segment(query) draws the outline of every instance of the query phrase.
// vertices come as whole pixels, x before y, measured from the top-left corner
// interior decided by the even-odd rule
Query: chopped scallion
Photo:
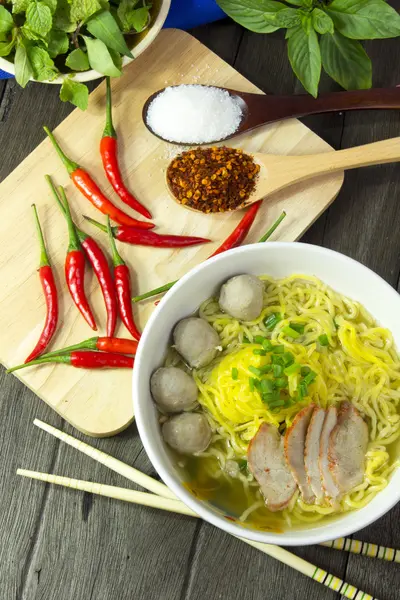
[[[317,376],[317,375],[314,371],[310,371],[304,378],[303,380],[306,384],[307,385],[312,384],[315,379]]]
[[[285,352],[285,348],[284,345],[276,345],[275,347],[274,345],[272,352],[275,354],[283,354]]]
[[[308,395],[308,389],[307,385],[303,380],[299,385],[299,389],[298,387],[300,397],[303,398]]]
[[[282,320],[282,316],[277,313],[273,313],[270,315],[265,319],[264,320],[264,324],[268,331],[269,330],[273,330],[278,323]]]
[[[279,377],[281,376],[283,372],[283,368],[282,366],[278,364],[274,364],[273,367],[273,373],[274,377]]]
[[[253,352],[254,355],[265,356],[266,356],[266,351],[262,349],[254,349]]]
[[[261,374],[266,374],[272,371],[272,365],[263,365],[265,366],[261,366],[259,370],[263,373]]]
[[[262,375],[262,371],[258,368],[252,365],[249,366],[249,371],[258,377],[260,377]]]
[[[239,459],[237,462],[239,469],[241,472],[245,472],[247,469],[247,464],[248,466],[247,460],[243,459]]]
[[[282,328],[282,332],[293,339],[295,339],[299,338],[301,334],[290,326],[286,326]]]
[[[264,343],[262,342],[266,339],[262,336],[258,335],[254,337],[254,342],[261,345]]]
[[[297,363],[293,363],[284,369],[284,374],[288,376],[297,373],[300,369],[301,368],[299,364]]]
[[[251,392],[252,390],[252,393],[255,389],[255,379],[251,377],[249,379],[249,386]]]
[[[234,368],[233,366],[231,375],[233,380],[237,380],[238,378],[238,370],[235,366]]]
[[[277,355],[273,354],[271,357],[271,363],[274,364],[278,364],[284,366],[284,359],[283,355]]]
[[[305,327],[304,325],[300,323],[296,323],[290,322],[290,327],[294,330],[298,332],[300,335],[304,334]]]
[[[248,336],[243,336],[243,342],[241,343],[249,344],[250,342],[250,340],[246,337]]]
[[[263,394],[268,393],[270,393],[274,391],[274,382],[270,379],[262,379],[261,382],[261,391]]]
[[[274,408],[280,407],[285,405],[285,401],[281,399],[275,401],[270,403],[269,406],[272,409],[276,409]]]
[[[287,388],[288,384],[287,378],[285,377],[279,377],[275,380],[275,384],[276,388],[280,389],[284,389]]]
[[[262,343],[263,349],[268,352],[269,352],[273,350],[273,345],[269,340],[265,338]]]
[[[280,392],[278,391],[274,391],[272,392],[263,394],[262,397],[262,401],[265,403],[270,404],[271,402],[275,402],[280,400]]]
[[[328,346],[329,344],[329,340],[327,335],[325,334],[323,334],[318,337],[318,340],[321,346]]]
[[[311,371],[310,367],[306,366],[302,366],[304,367],[301,367],[301,375],[304,377],[311,372]]]
[[[294,363],[294,357],[292,353],[290,352],[284,352],[282,356],[284,366],[286,367]]]

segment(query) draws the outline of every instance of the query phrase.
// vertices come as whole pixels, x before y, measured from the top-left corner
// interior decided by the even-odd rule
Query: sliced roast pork
[[[325,418],[322,429],[319,450],[319,465],[322,487],[328,499],[330,499],[334,504],[339,494],[339,490],[336,485],[329,469],[328,456],[328,451],[330,436],[337,424],[337,409],[334,405],[327,409]]]
[[[316,407],[313,412],[308,428],[306,437],[304,457],[305,463],[305,468],[307,476],[307,480],[318,503],[321,503],[324,497],[324,492],[322,486],[319,465],[319,457],[320,439],[326,413],[322,408]]]
[[[251,472],[259,484],[267,506],[272,511],[276,511],[284,509],[289,503],[297,487],[285,459],[283,438],[280,434],[276,427],[270,424],[263,423],[249,445],[248,452],[248,465]]]
[[[336,485],[341,493],[345,494],[361,483],[364,479],[365,465],[365,459],[368,443],[369,434],[367,425],[357,410],[351,403],[346,401],[341,404],[338,413],[337,424],[333,430],[330,437],[328,451],[328,457],[329,469]]]
[[[296,416],[290,428],[286,432],[284,442],[285,456],[292,474],[300,489],[303,500],[307,503],[312,503],[315,499],[315,497],[310,485],[309,485],[305,467],[304,455],[305,451],[305,444],[308,427],[316,404],[311,404],[300,411]]]

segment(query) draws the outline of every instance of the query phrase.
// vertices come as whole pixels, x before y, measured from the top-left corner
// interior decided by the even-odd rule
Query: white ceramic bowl
[[[133,50],[134,57],[136,58],[146,50],[155,39],[162,28],[167,17],[170,8],[171,0],[162,0],[158,14],[149,28],[145,36],[137,46]],[[94,70],[90,70],[88,71],[75,73],[73,80],[80,82],[86,82],[98,79],[104,77],[104,75]],[[0,69],[6,72],[14,75],[15,73],[14,63],[9,61],[4,58],[0,57]],[[68,75],[64,74],[51,81],[44,81],[40,83],[53,84],[62,84],[64,80]],[[122,66],[129,64],[133,59],[124,56]]]
[[[267,274],[279,278],[295,273],[315,275],[337,291],[359,301],[381,323],[392,331],[398,348],[400,348],[400,297],[395,290],[371,270],[344,255],[320,247],[299,243],[267,243],[249,245],[224,253],[201,264],[190,271],[167,293],[153,313],[146,326],[141,339],[136,357],[133,379],[133,394],[135,413],[140,436],[149,458],[162,479],[181,500],[204,519],[230,533],[260,542],[287,545],[301,545],[314,544],[351,534],[378,519],[400,500],[400,468],[396,471],[387,487],[382,491],[363,509],[345,514],[333,521],[309,526],[300,530],[288,530],[281,534],[261,532],[255,529],[244,528],[224,518],[223,513],[206,502],[196,499],[182,484],[180,476],[161,437],[155,407],[150,394],[149,382],[152,372],[162,364],[174,325],[181,319],[193,314],[204,300],[215,294],[225,280],[240,273]]]

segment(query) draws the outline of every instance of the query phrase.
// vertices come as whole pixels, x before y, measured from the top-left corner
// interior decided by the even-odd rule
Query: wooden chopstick
[[[192,516],[199,517],[179,501],[143,492],[137,492],[132,490],[90,482],[38,472],[18,469],[17,474],[31,478],[78,490],[86,491],[120,500],[153,507],[169,511],[174,511]],[[377,599],[305,560],[278,546],[256,542],[234,536],[238,539],[298,571],[331,589],[340,593],[351,600],[377,600]]]
[[[120,474],[131,481],[152,492],[160,496],[174,500],[182,504],[186,511],[190,511],[164,483],[157,481],[134,468],[95,448],[77,439],[38,419],[34,419],[34,424],[43,430],[80,451],[114,471]],[[361,554],[369,557],[382,559],[393,562],[400,563],[400,550],[377,545],[347,538],[338,538],[338,539],[322,543],[321,545],[357,554]],[[183,509],[175,511],[192,516],[198,516],[192,511],[186,513]],[[92,490],[86,489],[84,490],[89,492]],[[91,482],[85,482],[89,485]],[[57,483],[52,481],[49,483]]]

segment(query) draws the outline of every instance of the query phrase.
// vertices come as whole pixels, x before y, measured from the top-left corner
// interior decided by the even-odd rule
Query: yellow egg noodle
[[[348,398],[366,419],[369,427],[370,441],[366,458],[365,481],[341,499],[340,511],[347,511],[363,507],[381,490],[387,485],[389,476],[397,465],[388,448],[400,435],[400,362],[391,333],[378,325],[360,304],[342,296],[314,277],[301,275],[293,275],[278,281],[266,276],[259,277],[265,284],[264,307],[260,317],[255,321],[243,323],[221,312],[216,299],[209,299],[201,305],[199,314],[211,324],[220,335],[222,352],[210,366],[192,373],[199,388],[199,400],[215,433],[210,448],[200,456],[208,457],[207,466],[211,478],[226,477],[227,460],[245,459],[248,446],[262,422],[272,423],[284,431],[302,407],[313,402],[324,408]],[[255,335],[261,335],[280,345],[293,354],[296,363],[307,366],[317,374],[305,397],[287,408],[278,408],[272,413],[256,389],[250,390],[249,380],[252,376],[249,366],[261,367],[267,359],[252,352],[258,346],[253,343]],[[326,503],[322,505],[306,505],[296,493],[283,515],[287,524],[292,525],[316,521],[339,510]],[[254,486],[258,485],[248,472],[236,474],[243,484],[244,491],[253,489],[253,503],[240,518],[244,521],[253,512],[265,510],[260,493],[254,503]],[[282,329],[294,322],[305,326],[300,342],[290,339]],[[272,313],[280,313],[282,319],[270,333],[263,322]],[[295,393],[299,380],[299,373],[288,376],[289,392]],[[325,333],[330,344],[322,348],[317,339]],[[232,369],[237,370],[237,379],[232,378]]]

